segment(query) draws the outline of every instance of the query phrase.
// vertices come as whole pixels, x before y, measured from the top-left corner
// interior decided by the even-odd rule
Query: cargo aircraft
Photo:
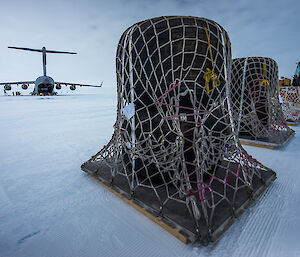
[[[7,48],[22,50],[37,52],[38,52],[42,53],[43,61],[43,76],[38,77],[35,81],[10,82],[8,82],[0,83],[0,86],[4,86],[4,92],[9,91],[12,89],[12,85],[21,85],[22,89],[26,90],[27,88],[28,90],[29,85],[34,85],[34,89],[31,93],[31,95],[55,95],[58,93],[53,89],[59,90],[64,86],[69,86],[71,91],[72,90],[76,90],[76,86],[83,87],[81,86],[88,87],[101,87],[103,83],[103,82],[99,85],[91,85],[72,83],[64,82],[60,82],[54,81],[54,79],[49,76],[46,75],[46,53],[70,54],[78,54],[73,52],[60,51],[48,50],[44,47],[41,49],[37,49],[18,47],[10,47],[10,46]]]

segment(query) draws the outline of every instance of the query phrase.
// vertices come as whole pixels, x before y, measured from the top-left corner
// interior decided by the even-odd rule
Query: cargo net
[[[289,86],[287,87],[280,87],[280,90],[281,104],[285,119],[289,122],[294,122],[298,123],[300,120],[300,87],[297,87]]]
[[[82,166],[83,170],[90,170],[95,175],[109,180],[111,186],[120,188],[133,199],[139,200],[144,206],[162,217],[167,217],[176,224],[186,228],[202,238],[207,236],[213,238],[220,226],[238,212],[242,204],[249,200],[257,188],[268,179],[267,174],[275,174],[248,154],[240,145],[236,136],[232,114],[228,84],[231,65],[230,41],[225,30],[215,22],[203,18],[187,17],[160,17],[138,23],[126,30],[119,41],[116,60],[118,92],[117,118],[112,138],[106,146]]]
[[[240,138],[255,140],[271,143],[276,145],[280,145],[286,141],[293,132],[287,125],[285,118],[283,114],[279,99],[278,72],[278,67],[276,62],[270,58],[258,57],[250,57],[246,58],[239,58],[233,59],[231,79],[231,95],[233,106],[234,119],[239,133]]]

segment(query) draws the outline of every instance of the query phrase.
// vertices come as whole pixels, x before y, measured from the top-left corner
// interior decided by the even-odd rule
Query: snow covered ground
[[[192,257],[197,256],[300,256],[300,162],[300,127],[295,127],[296,135],[284,149],[274,150],[246,147],[250,154],[277,172],[278,178],[261,198],[238,219],[224,234],[219,241],[206,247],[197,244],[185,245],[111,193],[106,190],[80,170],[80,165],[98,151],[111,137],[116,116],[116,98],[114,92],[102,89],[99,95],[72,95],[52,97],[0,97],[0,257],[28,256],[32,257],[39,256],[152,256]]]

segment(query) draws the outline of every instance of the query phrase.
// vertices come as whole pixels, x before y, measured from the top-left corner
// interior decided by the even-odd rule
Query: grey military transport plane
[[[103,83],[103,81],[99,86],[93,85],[89,85],[73,83],[63,82],[58,82],[54,81],[51,77],[46,75],[46,53],[72,54],[77,54],[73,52],[58,51],[48,50],[44,47],[41,49],[35,49],[19,47],[9,47],[7,48],[38,52],[42,53],[43,59],[43,76],[38,77],[35,81],[12,82],[10,82],[0,83],[0,86],[4,86],[4,91],[8,91],[12,89],[11,85],[21,85],[22,89],[27,90],[30,84],[34,85],[34,89],[32,93],[30,94],[35,95],[56,95],[57,93],[54,89],[60,90],[64,85],[66,86],[70,86],[70,90],[75,90],[76,86],[93,87],[101,87]]]

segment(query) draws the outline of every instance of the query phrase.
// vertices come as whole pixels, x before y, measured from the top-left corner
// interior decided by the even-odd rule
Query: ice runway
[[[23,256],[146,256],[176,256],[180,257],[207,256],[300,256],[299,238],[300,234],[300,167],[299,163],[300,151],[300,127],[293,127],[297,134],[284,149],[273,150],[251,147],[245,147],[250,154],[277,173],[278,178],[261,198],[240,217],[224,234],[219,241],[206,247],[197,244],[185,245],[106,190],[80,170],[80,165],[94,154],[110,140],[116,116],[116,96],[103,90],[101,95],[74,95],[51,97],[0,97],[0,104],[0,242],[0,257]]]

